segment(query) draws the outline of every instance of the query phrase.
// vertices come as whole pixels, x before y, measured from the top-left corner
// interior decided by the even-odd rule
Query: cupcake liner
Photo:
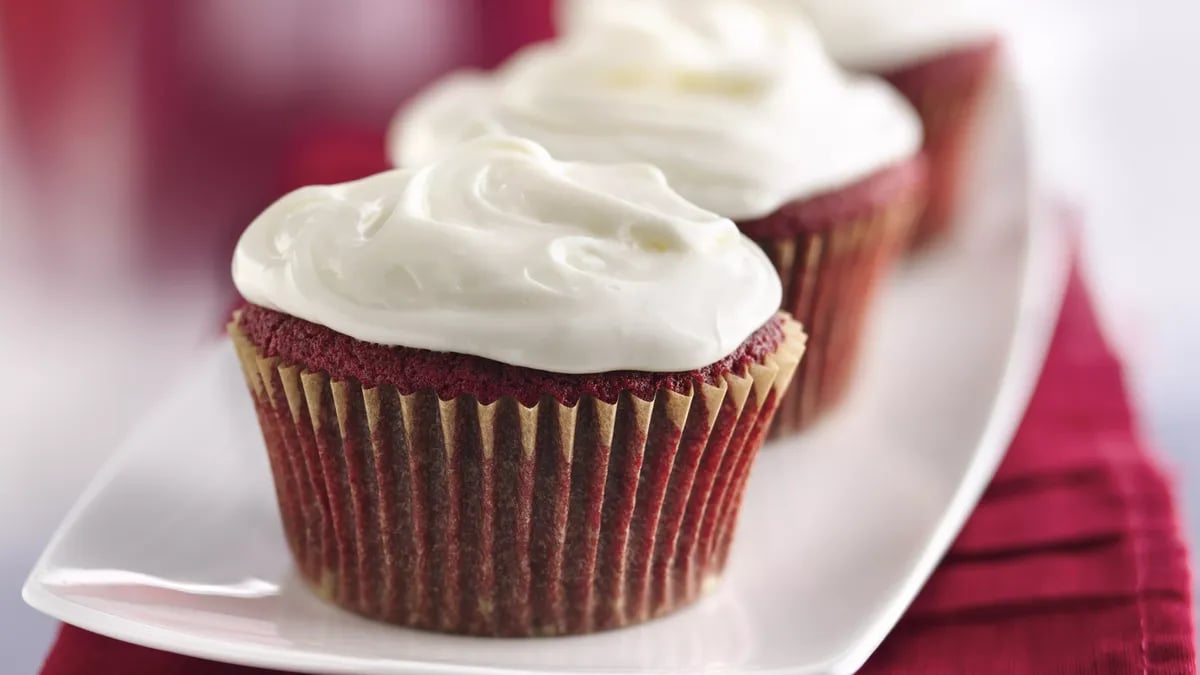
[[[469,395],[443,401],[430,389],[403,395],[393,386],[367,388],[261,354],[235,322],[228,327],[257,409],[274,477],[285,534],[301,574],[320,595],[342,607],[373,618],[422,629],[487,636],[526,636],[583,633],[641,622],[686,605],[712,586],[723,570],[748,470],[805,348],[799,324],[789,321],[780,348],[742,375],[727,372],[716,386],[704,385],[688,395],[662,389],[649,402],[624,391],[613,404],[587,396],[569,406],[547,396],[530,408],[507,396],[485,406]]]
[[[920,248],[940,238],[950,229],[959,204],[963,175],[964,161],[974,135],[984,94],[993,78],[1000,50],[1000,40],[994,39],[982,44],[943,55],[903,69],[882,75],[911,101],[921,118],[925,129],[924,151],[929,163],[929,203],[913,233],[911,244],[912,248]]]
[[[892,186],[887,197],[875,201],[853,198],[832,208],[813,208],[813,202],[787,205],[765,220],[743,226],[751,238],[762,247],[779,272],[783,285],[783,309],[800,321],[809,337],[805,357],[797,370],[796,382],[781,401],[770,433],[773,438],[793,434],[810,426],[843,399],[856,366],[866,318],[883,276],[899,256],[924,203],[923,165],[918,162],[905,169],[912,172],[896,186]],[[793,226],[772,225],[772,221],[791,222]]]

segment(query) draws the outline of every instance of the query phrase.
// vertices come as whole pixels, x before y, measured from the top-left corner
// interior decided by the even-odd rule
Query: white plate
[[[69,623],[130,642],[221,661],[303,671],[359,673],[670,672],[849,673],[860,666],[894,625],[956,535],[996,467],[1031,394],[1056,317],[1066,264],[1056,229],[1039,222],[1029,206],[1030,164],[1016,88],[1007,81],[996,92],[977,158],[968,226],[961,237],[907,265],[895,277],[879,306],[863,367],[850,399],[840,413],[803,438],[768,447],[755,467],[726,583],[695,607],[642,626],[592,636],[527,640],[497,640],[434,635],[373,623],[321,603],[294,578],[275,509],[266,458],[231,347],[217,344],[97,477],[55,536],[22,590],[29,605]]]

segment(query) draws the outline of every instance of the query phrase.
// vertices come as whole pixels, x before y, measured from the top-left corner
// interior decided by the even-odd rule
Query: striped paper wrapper
[[[924,150],[929,164],[929,202],[913,233],[910,247],[920,248],[944,236],[950,229],[959,204],[965,161],[980,114],[982,101],[996,70],[1001,41],[994,40],[882,75],[911,101],[920,116],[925,130]]]
[[[903,251],[913,225],[924,204],[924,181],[916,180],[898,196],[862,212],[848,222],[835,218],[818,226],[801,228],[790,236],[750,237],[764,249],[780,274],[783,285],[783,310],[792,314],[803,326],[808,338],[805,356],[796,373],[796,381],[780,403],[770,436],[778,438],[794,434],[812,425],[841,401],[854,374],[868,312],[883,278]],[[803,215],[789,214],[789,210],[801,211],[804,203],[785,206],[770,218],[804,219]]]
[[[662,389],[648,402],[625,391],[613,405],[588,396],[569,407],[548,396],[531,409],[508,397],[485,406],[469,395],[442,401],[431,389],[403,395],[394,386],[366,387],[264,356],[237,327],[236,317],[229,330],[255,403],[271,465],[285,536],[301,573],[319,595],[344,608],[375,619],[438,632],[514,637],[585,633],[643,622],[689,604],[714,585],[725,564],[749,468],[805,348],[800,325],[789,319],[781,347],[741,376],[728,372],[717,386],[706,385],[687,395]]]

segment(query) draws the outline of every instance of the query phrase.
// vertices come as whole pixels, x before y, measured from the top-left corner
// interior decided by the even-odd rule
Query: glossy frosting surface
[[[347,184],[301,188],[273,204],[249,226],[237,245],[232,274],[238,290],[250,302],[319,324],[366,342],[480,356],[509,364],[562,373],[589,373],[622,370],[673,372],[701,368],[727,357],[775,314],[781,299],[780,281],[768,258],[731,221],[696,207],[670,189],[661,171],[646,165],[602,165],[556,161],[536,143],[509,137],[484,137],[457,147],[423,168],[391,171]]]

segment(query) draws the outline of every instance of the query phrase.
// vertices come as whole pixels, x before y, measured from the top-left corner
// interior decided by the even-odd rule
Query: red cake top
[[[816,231],[840,224],[850,224],[869,216],[907,193],[916,191],[926,179],[926,164],[922,156],[916,156],[875,173],[855,183],[835,191],[785,204],[773,213],[756,220],[737,222],[739,229],[750,238],[788,237],[800,232]]]
[[[443,401],[470,393],[485,405],[507,395],[530,407],[547,394],[564,404],[573,405],[584,395],[615,404],[620,392],[628,390],[643,400],[651,400],[660,388],[686,394],[699,384],[715,384],[726,373],[744,374],[751,363],[761,363],[784,342],[784,317],[776,316],[750,336],[734,352],[722,360],[698,370],[670,373],[627,371],[592,374],[560,374],[506,364],[476,356],[403,347],[393,347],[364,342],[310,322],[252,304],[244,304],[238,316],[239,327],[263,355],[329,374],[335,380],[356,380],[368,388],[390,383],[403,394],[432,388]]]

